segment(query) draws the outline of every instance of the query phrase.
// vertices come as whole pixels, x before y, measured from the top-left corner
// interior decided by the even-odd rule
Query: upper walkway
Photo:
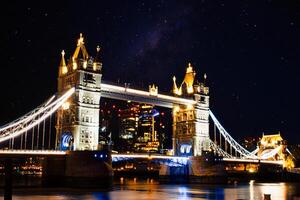
[[[173,108],[174,104],[185,105],[191,105],[196,104],[196,101],[195,101],[191,99],[182,98],[156,93],[151,93],[150,91],[146,91],[134,89],[127,87],[118,86],[110,84],[102,83],[101,86],[101,97],[102,97],[121,100],[128,100],[132,101],[155,105],[157,106],[169,108]]]

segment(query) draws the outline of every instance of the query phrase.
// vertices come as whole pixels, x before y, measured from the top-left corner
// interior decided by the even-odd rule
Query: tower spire
[[[177,77],[173,76],[173,93],[177,95],[181,95],[181,90],[178,89],[176,82],[176,78]]]
[[[96,54],[94,62],[100,62],[100,52],[101,48],[98,44],[97,46],[96,49]]]
[[[196,75],[195,71],[194,71],[191,63],[189,61],[188,66],[186,70],[186,73],[182,84],[185,83],[186,85],[186,89],[188,94],[192,94],[194,92],[193,87],[195,76]]]
[[[204,76],[204,87],[206,84],[207,74],[205,72],[203,78]]]
[[[77,46],[74,53],[72,58],[74,62],[77,58],[78,59],[79,56],[81,56],[80,53],[81,51],[82,55],[82,58],[85,60],[87,60],[89,56],[84,44],[84,38],[82,33],[80,33],[80,36],[78,40],[77,41]]]
[[[101,47],[98,45],[97,44],[96,50],[96,54],[93,65],[93,69],[94,71],[99,70],[101,70],[102,66],[102,64],[100,60],[100,53]]]
[[[67,68],[64,56],[65,56],[65,52],[66,51],[62,50],[61,55],[61,59],[59,67],[59,76],[61,76],[67,73],[68,72],[68,68]]]

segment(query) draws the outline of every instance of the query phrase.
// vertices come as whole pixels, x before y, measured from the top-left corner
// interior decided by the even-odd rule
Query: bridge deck
[[[253,159],[249,159],[233,158],[223,158],[223,161],[228,162],[244,163],[261,163],[270,164],[283,165],[283,161],[279,161],[265,160]]]
[[[49,150],[0,150],[0,158],[5,158],[18,157],[22,157],[39,156],[61,156],[66,155],[66,153],[65,151]]]
[[[65,151],[51,150],[0,150],[0,158],[19,157],[40,156],[51,156],[49,155],[58,156],[62,156],[67,154],[67,152]],[[113,154],[111,155],[113,160],[124,159],[132,159],[136,158],[151,159],[157,159],[185,161],[185,162],[189,160],[189,157],[169,156],[165,155],[153,154]],[[283,165],[283,161],[262,160],[254,159],[229,158],[223,158],[223,161],[227,162],[246,163],[261,163],[270,164]]]
[[[197,102],[191,99],[180,98],[167,95],[159,94],[155,95],[151,95],[150,92],[124,87],[113,85],[102,83],[101,86],[101,97],[103,97],[121,100],[128,100],[136,102],[140,102],[168,108],[173,108],[174,103],[175,104],[184,105],[192,105],[196,103]]]

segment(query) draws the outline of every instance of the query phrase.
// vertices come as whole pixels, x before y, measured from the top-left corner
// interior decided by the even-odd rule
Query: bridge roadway
[[[62,156],[67,154],[67,152],[65,151],[51,150],[0,150],[0,159],[13,157],[13,158],[17,157],[18,158],[34,156]],[[112,154],[112,160],[115,161],[127,159],[136,159],[140,158],[145,159],[155,159],[170,160],[181,163],[186,163],[189,159],[189,157],[170,156],[155,154]],[[258,159],[251,159],[229,158],[223,158],[223,161],[227,162],[244,163],[263,163],[268,164],[283,165],[283,161],[260,160]]]
[[[109,84],[102,83],[101,86],[101,97],[102,97],[121,100],[127,100],[149,104],[155,105],[157,106],[169,108],[173,108],[174,104],[185,105],[191,105],[196,104],[196,101],[195,101],[191,99],[181,98],[167,95],[159,94],[152,94],[148,91],[149,92],[146,91],[134,89],[127,87],[118,86]]]
[[[66,153],[65,151],[49,150],[0,150],[0,159],[11,158],[22,158],[36,156],[62,156],[66,155]]]

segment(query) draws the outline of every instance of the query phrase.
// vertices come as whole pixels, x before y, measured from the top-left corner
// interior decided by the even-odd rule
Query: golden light
[[[193,87],[191,86],[187,88],[188,95],[189,94],[190,94],[194,92]]]
[[[193,109],[193,105],[189,104],[188,103],[187,108],[188,110],[192,110]]]
[[[255,169],[251,167],[251,168],[248,169],[248,172],[253,173],[256,171]]]
[[[62,104],[63,111],[64,110],[65,110],[69,109],[70,105],[70,103],[68,102],[66,102]]]
[[[86,69],[87,67],[87,61],[84,61],[83,64],[83,68]]]
[[[193,69],[191,63],[188,63],[188,66],[186,70],[186,73],[192,73],[193,71]]]
[[[65,66],[63,66],[62,69],[62,74],[66,74],[68,72],[68,68]]]
[[[77,68],[77,64],[74,60],[73,65],[73,70],[76,70]]]
[[[179,106],[176,106],[173,108],[173,112],[178,112],[180,110]]]
[[[84,44],[84,40],[83,35],[84,34],[80,33],[80,38],[78,39],[77,46],[82,46],[80,45]]]

